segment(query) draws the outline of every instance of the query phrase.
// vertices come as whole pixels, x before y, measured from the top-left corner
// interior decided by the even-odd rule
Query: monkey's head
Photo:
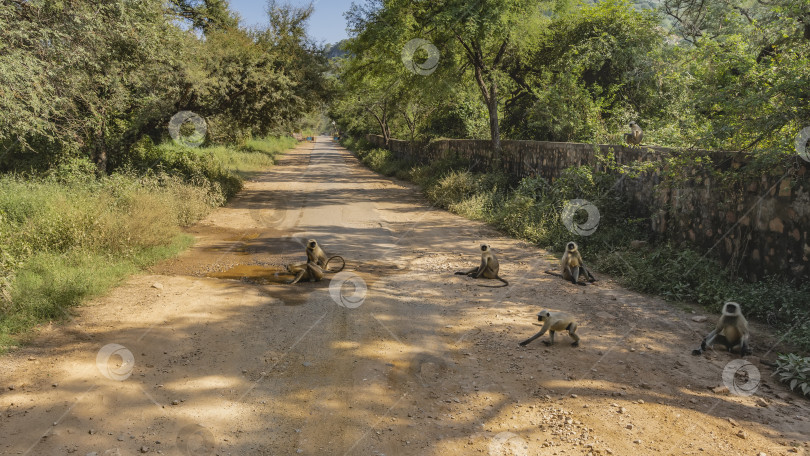
[[[307,241],[307,249],[312,250],[316,248],[317,246],[317,242],[315,241],[317,240],[311,239]]]
[[[569,252],[573,252],[577,251],[578,247],[576,243],[572,241],[570,241],[567,245],[566,247]]]
[[[486,251],[490,250],[490,246],[486,244],[482,244],[480,247],[482,252],[486,252]]]
[[[629,125],[631,128],[635,125],[637,125],[636,122],[632,121],[629,124]]]
[[[550,312],[546,310],[542,310],[537,314],[538,320],[538,321],[542,322],[549,318],[550,318]]]
[[[739,304],[734,302],[727,302],[724,304],[723,313],[725,315],[738,315],[741,313]]]

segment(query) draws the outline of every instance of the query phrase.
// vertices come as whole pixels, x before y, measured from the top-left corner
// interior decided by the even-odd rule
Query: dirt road
[[[0,455],[128,455],[146,453],[177,455],[601,455],[704,454],[709,455],[808,454],[809,403],[785,390],[753,356],[745,378],[730,386],[750,387],[753,376],[761,373],[761,382],[750,396],[711,391],[724,383],[722,369],[735,358],[719,351],[697,358],[689,353],[712,324],[691,321],[695,315],[618,287],[604,277],[595,286],[578,287],[538,272],[555,264],[552,255],[522,242],[503,237],[485,226],[430,207],[415,189],[368,172],[346,151],[322,137],[287,154],[274,169],[257,177],[238,198],[190,230],[200,242],[178,259],[163,263],[78,310],[72,322],[44,329],[33,343],[0,359]],[[312,237],[347,261],[345,273],[319,283],[285,285],[279,266],[304,259],[303,240]],[[533,316],[542,307],[570,311],[580,317],[581,347],[571,347],[564,333],[550,349],[537,341],[523,349],[517,343],[537,331]],[[512,282],[510,287],[489,289],[452,272],[477,265],[479,243],[489,242],[501,260],[501,274]],[[755,354],[764,355],[768,345],[755,337]]]

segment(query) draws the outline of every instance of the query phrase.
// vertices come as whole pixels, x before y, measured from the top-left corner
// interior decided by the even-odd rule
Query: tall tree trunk
[[[106,148],[102,145],[96,150],[96,162],[97,170],[98,174],[102,176],[107,174],[107,165],[108,161]]]
[[[390,134],[390,130],[387,121],[387,111],[384,109],[381,116],[376,113],[373,109],[369,108],[365,108],[367,112],[371,114],[377,121],[381,129],[382,135],[384,139],[384,144],[386,148],[389,144]]]
[[[383,114],[382,119],[380,123],[382,128],[385,144],[386,147],[388,147],[390,139],[390,128],[387,121],[387,114]]]
[[[487,84],[485,77],[482,57],[478,58],[474,61],[475,65],[475,79],[488,110],[491,139],[493,151],[492,162],[499,165],[501,158],[501,150],[499,126],[498,113],[498,94],[496,81],[492,80]]]
[[[493,81],[490,87],[490,93],[488,107],[490,122],[490,129],[493,152],[493,157],[494,161],[500,161],[501,157],[501,146],[499,126],[498,107],[498,102],[497,83]]]
[[[108,157],[106,141],[104,132],[105,130],[103,123],[97,136],[95,146],[95,162],[97,167],[97,171],[100,176],[106,175],[107,173]]]

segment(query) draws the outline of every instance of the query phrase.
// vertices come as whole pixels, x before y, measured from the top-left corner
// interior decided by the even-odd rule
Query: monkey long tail
[[[555,276],[563,278],[565,277],[561,274],[553,271],[547,270],[543,272],[544,273]]]
[[[345,266],[345,260],[342,256],[337,255],[330,257],[326,262],[323,268],[325,272],[335,273],[339,272],[343,270]],[[340,258],[340,259],[342,263],[341,268],[335,271],[328,271],[328,266],[330,262],[330,261],[335,258]]]
[[[295,279],[287,283],[290,284],[294,284],[298,283],[303,276],[305,274],[299,274]]]
[[[525,346],[543,335],[544,331],[541,330],[541,331],[537,333],[528,339],[524,341],[519,343],[520,346]]]
[[[505,287],[509,285],[509,282],[499,276],[496,276],[496,280],[497,279],[504,283],[504,285],[492,286],[482,285],[478,285],[481,287],[494,288],[498,288]]]

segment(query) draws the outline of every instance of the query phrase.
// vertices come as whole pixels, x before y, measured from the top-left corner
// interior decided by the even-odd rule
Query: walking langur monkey
[[[735,346],[740,346],[740,355],[744,356],[751,353],[749,345],[749,330],[747,321],[741,312],[740,305],[734,302],[726,302],[723,307],[722,314],[714,330],[709,333],[703,340],[699,348],[692,351],[692,355],[700,355],[707,349],[718,343],[724,345],[730,353]]]
[[[592,283],[596,281],[592,274],[585,266],[580,252],[576,243],[572,241],[567,244],[565,253],[562,256],[560,264],[562,272],[561,274],[553,271],[545,271],[546,274],[554,275],[569,280],[574,284],[584,286],[588,284],[579,282],[580,273],[587,280]]]
[[[312,262],[319,266],[324,270],[328,272],[341,272],[345,266],[345,261],[342,257],[337,255],[330,257],[327,256],[316,240],[310,238],[307,242],[306,248],[307,262]],[[329,262],[335,258],[340,258],[342,264],[339,270],[333,271],[327,271]],[[303,266],[303,263],[296,266]]]
[[[324,275],[324,270],[315,263],[311,262],[287,265],[288,272],[295,275],[295,279],[289,282],[289,284],[295,284],[302,280],[307,280],[311,282],[320,281]]]
[[[548,331],[550,335],[550,342],[544,340],[543,343],[549,346],[554,345],[555,332],[567,330],[569,335],[574,341],[571,345],[575,347],[579,346],[580,337],[576,335],[577,324],[572,316],[564,312],[555,312],[543,310],[537,314],[538,320],[543,323],[542,329],[537,333],[528,339],[518,345],[525,346],[540,337]]]
[[[632,147],[633,146],[640,146],[643,136],[643,132],[641,128],[632,120],[629,124],[630,130],[631,128],[631,133],[625,133],[624,136],[625,142]]]
[[[466,275],[470,277],[477,278],[483,277],[489,279],[497,279],[505,284],[496,287],[504,287],[509,285],[509,282],[499,276],[499,262],[491,250],[490,246],[486,244],[481,245],[482,256],[480,266],[471,269],[467,271],[459,271],[454,274],[459,275]],[[478,285],[481,286],[495,288],[490,286]]]

